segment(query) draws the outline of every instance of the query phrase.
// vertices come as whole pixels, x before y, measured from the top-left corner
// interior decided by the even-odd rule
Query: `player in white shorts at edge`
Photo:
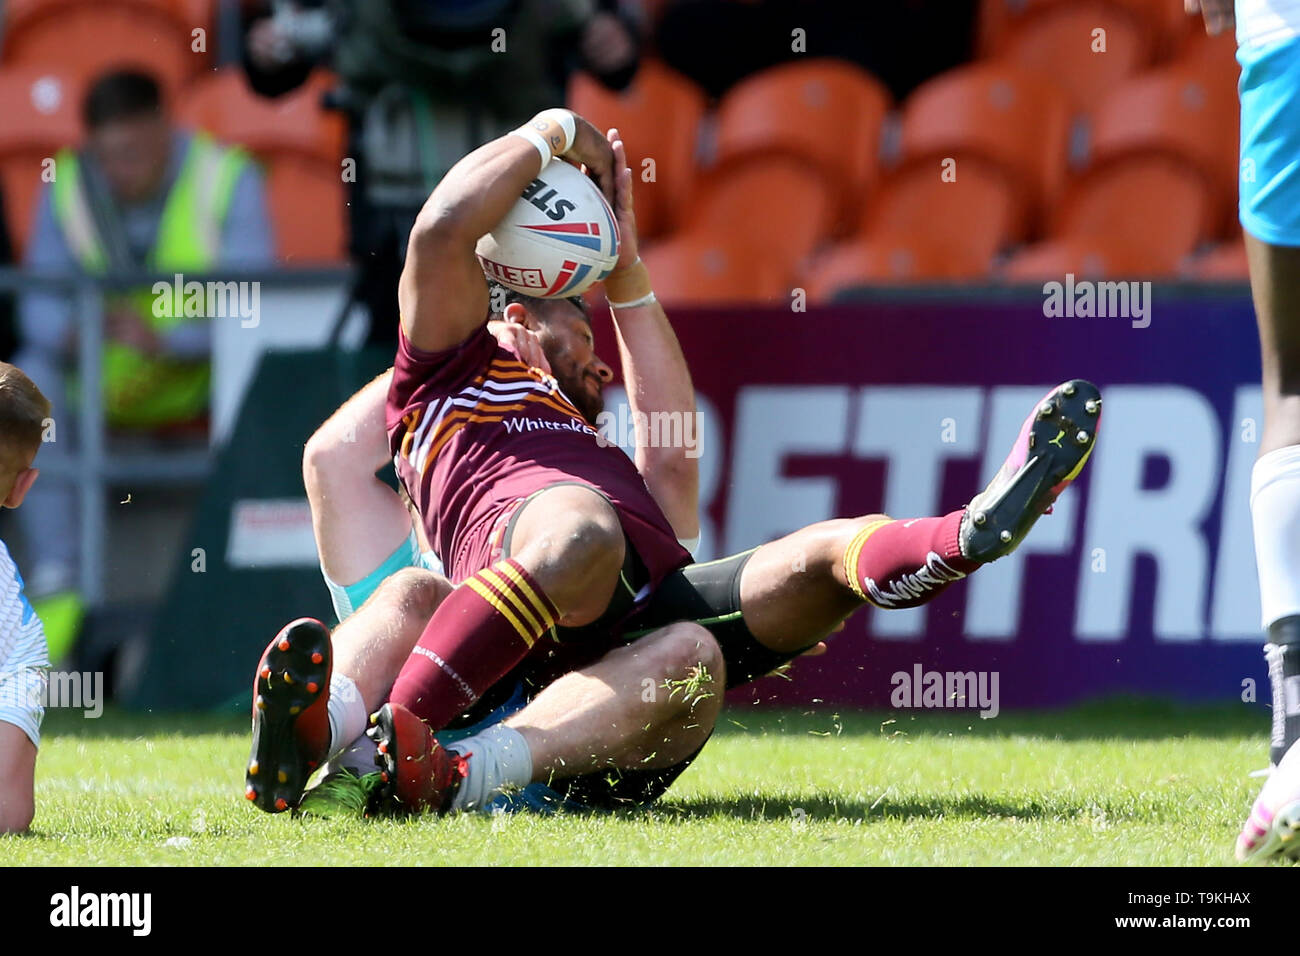
[[[1300,735],[1300,0],[1237,0],[1235,7],[1231,0],[1184,0],[1187,13],[1201,13],[1210,35],[1236,30],[1241,75],[1239,85],[1241,103],[1239,216],[1243,227],[1261,347],[1264,426],[1251,484],[1251,506],[1264,628],[1269,632],[1265,650],[1272,688],[1273,714],[1269,777],[1239,835],[1235,850],[1238,860],[1256,862],[1300,850],[1300,748],[1293,746]]]
[[[23,593],[23,580],[5,545],[0,541],[0,835],[27,832],[34,815],[34,777],[49,662],[43,626]],[[39,473],[33,464],[50,421],[51,404],[20,368],[0,361],[0,506],[17,509]]]

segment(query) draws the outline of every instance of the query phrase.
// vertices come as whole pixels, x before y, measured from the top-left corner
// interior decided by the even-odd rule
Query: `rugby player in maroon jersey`
[[[439,811],[484,807],[512,789],[547,785],[558,800],[593,808],[646,803],[660,795],[700,751],[714,728],[724,689],[750,682],[815,647],[862,605],[899,609],[921,605],[978,567],[1011,551],[1083,466],[1094,444],[1101,403],[1095,386],[1077,379],[1054,388],[1031,411],[1001,472],[968,506],[943,516],[895,520],[879,514],[821,522],[751,551],[697,565],[677,538],[689,536],[696,509],[694,463],[678,448],[677,463],[640,468],[593,429],[610,369],[594,352],[589,320],[580,301],[494,295],[473,252],[478,238],[497,224],[539,170],[537,142],[521,133],[491,141],[460,161],[435,189],[413,229],[399,293],[402,316],[398,352],[388,394],[386,427],[399,476],[449,577],[413,570],[395,575],[335,635],[348,649],[349,720],[332,713],[334,648],[323,625],[296,620],[268,645],[255,677],[253,753],[246,774],[246,795],[271,812],[297,805],[310,772],[355,737],[356,715],[386,699],[373,719],[380,768],[377,801]],[[616,130],[606,137],[568,111],[545,111],[543,140],[586,169],[612,200],[622,236],[619,263],[606,282],[634,410],[694,411],[689,374],[637,251],[630,173]],[[489,319],[519,326],[537,337],[551,373],[500,344],[486,329]],[[475,724],[469,737],[443,747],[435,732]]]

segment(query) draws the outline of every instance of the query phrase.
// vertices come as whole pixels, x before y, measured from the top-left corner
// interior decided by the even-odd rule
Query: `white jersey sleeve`
[[[6,546],[0,541],[0,673],[12,671],[23,667],[43,667],[49,665],[48,650],[42,624],[24,593],[23,580]]]
[[[5,545],[0,541],[0,721],[18,726],[38,748],[40,729],[44,714],[43,701],[49,663],[47,645],[41,621],[24,595],[22,578]]]

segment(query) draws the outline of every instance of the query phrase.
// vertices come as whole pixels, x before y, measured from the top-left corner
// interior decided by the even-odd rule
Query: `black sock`
[[[1300,616],[1289,616],[1272,623],[1269,628],[1269,642],[1265,649],[1272,691],[1273,718],[1270,757],[1271,762],[1275,767],[1289,748],[1300,736]]]

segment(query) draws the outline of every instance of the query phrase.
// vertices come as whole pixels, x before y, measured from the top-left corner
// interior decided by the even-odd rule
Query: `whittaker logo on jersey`
[[[576,419],[564,422],[545,419],[529,418],[509,418],[502,421],[508,433],[521,433],[539,430],[564,431],[575,431],[598,437],[597,432],[584,422]]]
[[[421,474],[457,434],[468,425],[503,423],[509,432],[520,434],[538,430],[582,431],[595,437],[596,433],[559,388],[552,377],[517,360],[498,357],[492,361],[486,371],[456,393],[408,412],[403,419],[407,429],[398,452]],[[544,409],[560,413],[564,420],[516,414],[531,411],[540,412]]]

